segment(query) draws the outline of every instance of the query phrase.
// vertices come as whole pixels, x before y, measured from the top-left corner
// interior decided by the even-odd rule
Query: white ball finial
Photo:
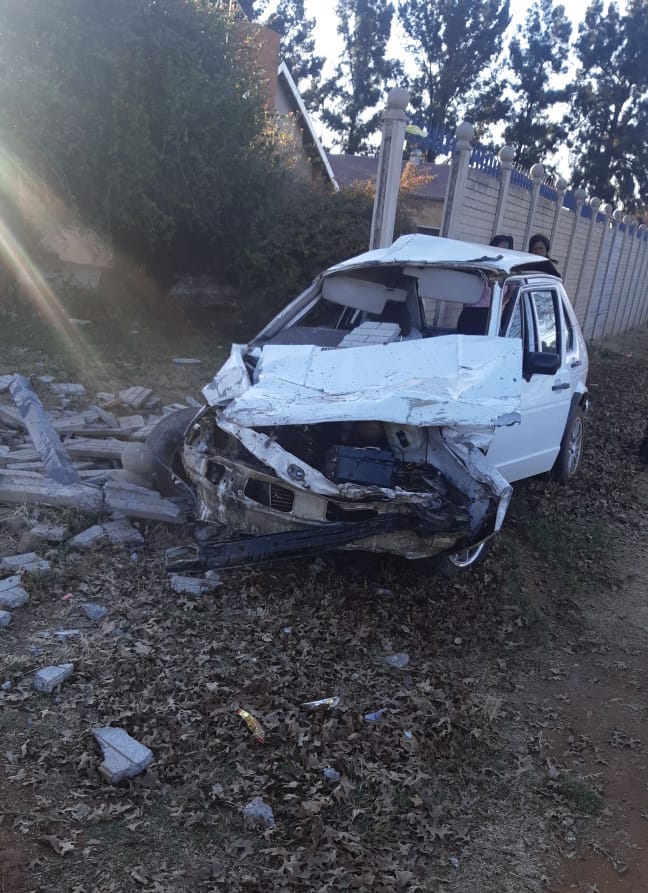
[[[409,93],[405,88],[399,87],[395,87],[388,93],[387,102],[387,108],[397,110],[405,111],[409,103]]]
[[[471,123],[467,122],[462,122],[457,129],[456,135],[458,141],[464,141],[469,143],[472,139],[474,135],[474,127]]]
[[[515,149],[510,146],[503,146],[498,153],[498,157],[503,166],[511,166],[514,160],[515,156]]]
[[[545,169],[543,165],[539,163],[537,163],[532,166],[530,171],[531,177],[534,182],[540,182],[544,179],[545,175]]]
[[[616,222],[620,222],[623,218],[624,214],[622,209],[616,209],[613,213],[613,218]]]
[[[558,192],[565,192],[569,183],[564,178],[560,177],[556,182],[555,186]]]
[[[601,204],[602,203],[600,198],[596,197],[592,197],[589,201],[589,204],[592,209],[596,211],[600,208]]]
[[[613,212],[613,207],[610,203],[606,203],[602,205],[601,210],[606,216],[612,216]]]
[[[581,204],[585,202],[586,196],[586,190],[580,188],[575,189],[573,194],[577,204]]]

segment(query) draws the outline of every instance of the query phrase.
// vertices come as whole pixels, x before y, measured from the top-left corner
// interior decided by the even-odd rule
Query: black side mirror
[[[523,371],[525,379],[529,380],[533,374],[550,375],[554,375],[558,370],[560,366],[560,357],[558,353],[552,352],[532,352],[530,351],[525,354]]]

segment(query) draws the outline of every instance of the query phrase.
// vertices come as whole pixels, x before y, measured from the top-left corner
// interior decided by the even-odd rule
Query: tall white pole
[[[393,88],[388,95],[387,106],[383,116],[383,131],[379,157],[378,170],[369,249],[382,248],[391,244],[393,240],[398,195],[401,175],[403,150],[407,120],[405,111],[409,102],[409,93],[403,88]]]

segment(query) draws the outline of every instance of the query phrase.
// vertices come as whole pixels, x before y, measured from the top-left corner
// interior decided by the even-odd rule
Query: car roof
[[[408,234],[400,237],[388,247],[369,251],[328,268],[322,275],[326,277],[340,273],[369,267],[406,266],[457,266],[506,274],[528,272],[531,264],[535,272],[548,273],[553,271],[551,263],[546,265],[540,256],[525,252],[421,234]]]

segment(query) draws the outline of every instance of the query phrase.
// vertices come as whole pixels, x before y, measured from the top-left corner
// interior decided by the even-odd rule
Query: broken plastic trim
[[[320,553],[337,549],[349,543],[381,534],[403,530],[413,530],[424,535],[456,532],[448,529],[447,518],[438,518],[428,512],[422,511],[418,516],[414,514],[390,514],[364,521],[330,523],[321,527],[313,527],[212,544],[192,546],[193,558],[180,558],[181,554],[186,554],[189,547],[168,551],[166,569],[170,571],[193,571],[242,566],[255,562],[306,557],[316,552]]]

